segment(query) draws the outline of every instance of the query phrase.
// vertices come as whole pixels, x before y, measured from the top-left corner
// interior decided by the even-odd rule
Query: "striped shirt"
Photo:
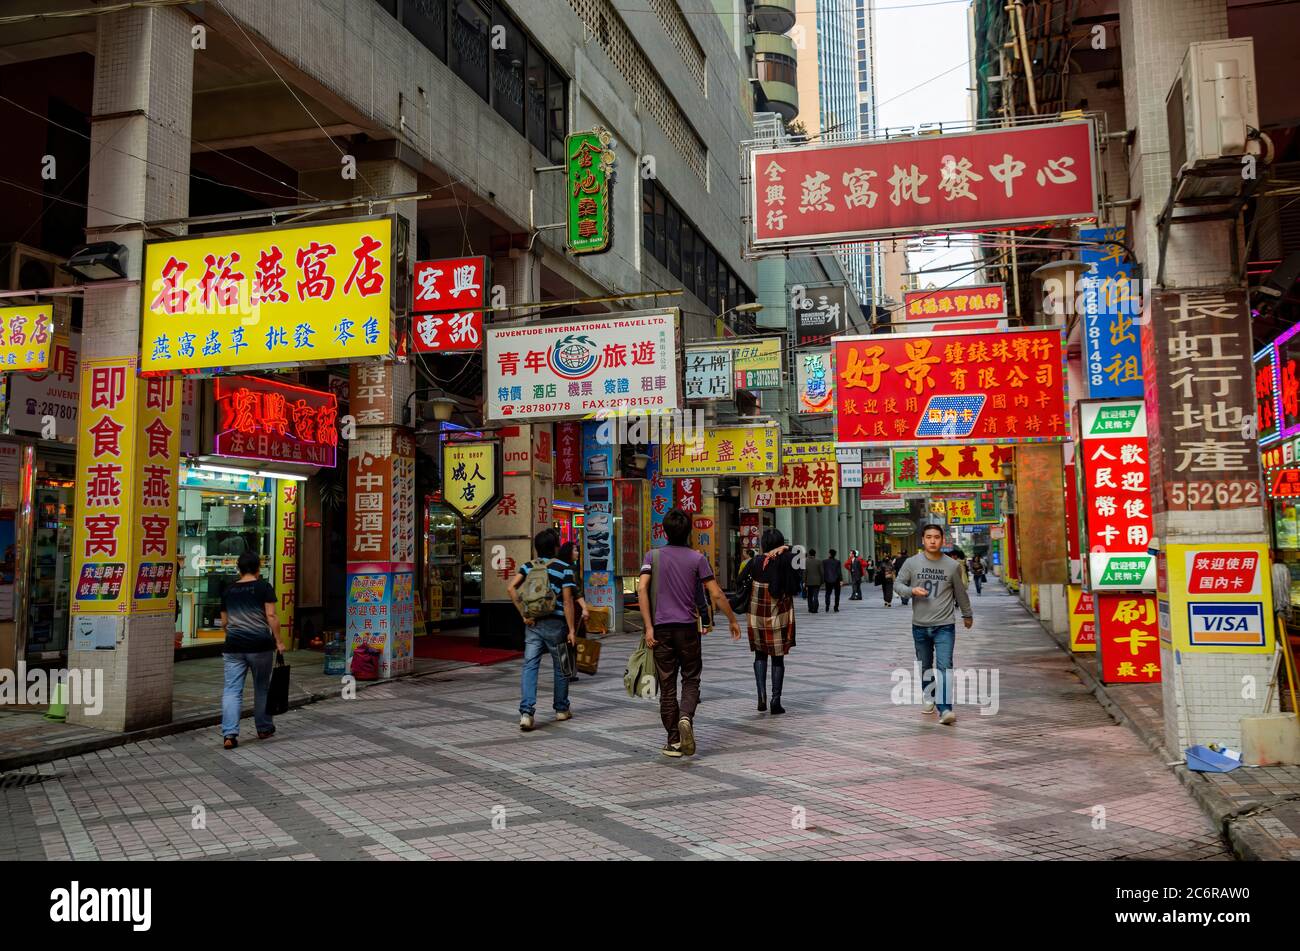
[[[556,599],[556,609],[553,615],[564,619],[563,602],[563,589],[576,589],[576,585],[572,566],[557,558],[549,559],[547,570],[551,587]],[[533,564],[529,562],[521,565],[519,571],[521,581],[526,578]],[[578,595],[575,590],[574,597]]]

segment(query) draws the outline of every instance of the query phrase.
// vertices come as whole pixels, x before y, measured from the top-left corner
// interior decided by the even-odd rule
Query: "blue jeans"
[[[940,715],[951,709],[951,673],[955,641],[955,624],[932,626],[912,625],[916,658],[921,670],[923,695],[930,700],[930,691],[937,671],[940,683],[934,688],[934,698]]]
[[[243,693],[246,676],[251,670],[254,684],[254,714],[256,729],[260,734],[274,731],[273,719],[267,712],[268,695],[274,662],[275,652],[269,650],[251,653],[224,653],[224,687],[222,699],[222,733],[224,737],[238,737]]]
[[[554,708],[556,712],[568,711],[570,704],[568,696],[569,683],[562,669],[559,650],[561,645],[567,638],[567,622],[558,616],[538,619],[533,625],[525,625],[525,654],[522,672],[520,713],[532,716],[535,712],[539,669],[543,652],[549,652],[553,660],[554,676]]]

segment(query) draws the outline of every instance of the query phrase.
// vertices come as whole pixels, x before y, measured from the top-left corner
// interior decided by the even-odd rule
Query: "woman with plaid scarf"
[[[766,691],[768,662],[770,656],[772,668],[772,691],[771,714],[777,715],[785,712],[780,702],[784,675],[784,656],[795,646],[794,596],[799,592],[802,579],[794,564],[794,555],[780,531],[768,528],[762,536],[763,554],[755,557],[748,566],[753,580],[748,616],[749,644],[755,655],[754,669],[758,693],[757,709],[761,712],[768,708]]]

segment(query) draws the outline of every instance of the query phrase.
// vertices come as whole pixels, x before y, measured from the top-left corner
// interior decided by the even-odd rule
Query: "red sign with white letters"
[[[1083,458],[1086,507],[1087,544],[1089,552],[1145,552],[1154,531],[1150,502],[1150,485],[1148,479],[1148,449],[1146,435],[1087,439],[1080,443]]]
[[[558,485],[579,484],[583,483],[582,468],[582,435],[581,422],[562,422],[555,425],[556,461],[553,482]]]
[[[483,341],[483,312],[465,312],[427,313],[413,319],[413,335],[414,349],[420,353],[471,351],[480,349]]]
[[[687,514],[693,516],[702,512],[703,506],[702,484],[700,478],[680,478],[675,480],[675,506]]]
[[[1200,594],[1225,593],[1239,594],[1256,592],[1256,575],[1259,565],[1258,555],[1252,552],[1207,550],[1196,552],[1189,575],[1188,584],[1188,594]]]
[[[756,247],[782,247],[856,241],[866,238],[931,231],[962,231],[1095,217],[1098,211],[1093,126],[1089,119],[978,132],[920,136],[863,143],[806,145],[792,148],[756,150],[751,157],[752,240]]]
[[[900,446],[942,442],[1005,444],[1064,440],[1069,433],[1065,402],[1062,331],[1052,328],[1026,328],[1005,331],[916,335],[893,334],[834,339],[836,443],[846,446]]]
[[[216,455],[275,462],[291,462],[330,468],[336,464],[338,436],[337,419],[337,400],[334,394],[255,377],[219,377],[214,384],[214,398],[219,410],[215,448]]]
[[[414,313],[461,311],[485,307],[488,267],[486,257],[463,257],[420,262],[415,263],[414,273],[412,309]]]

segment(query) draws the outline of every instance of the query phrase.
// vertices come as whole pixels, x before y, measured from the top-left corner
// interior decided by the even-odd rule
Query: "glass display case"
[[[68,646],[72,559],[72,539],[75,492],[75,467],[71,460],[64,462],[40,460],[34,491],[33,534],[27,608],[28,614],[27,655],[35,658],[67,651]]]
[[[478,524],[464,525],[461,531],[461,546],[460,563],[462,567],[461,578],[461,604],[460,613],[466,615],[478,615],[480,611],[483,589],[483,566],[481,532]]]
[[[425,561],[428,584],[439,588],[439,597],[427,596],[430,604],[442,604],[438,616],[443,619],[459,618],[461,610],[461,588],[465,570],[462,565],[461,554],[460,519],[454,514],[430,502],[426,512],[425,537]],[[478,583],[481,591],[481,564],[480,560]]]
[[[261,557],[263,577],[275,578],[271,555],[273,543],[273,493],[256,490],[246,484],[227,488],[188,487],[180,489],[178,512],[178,544],[181,566],[178,590],[177,629],[180,647],[224,639],[220,618],[224,593],[239,577],[237,562],[241,554],[252,551]]]

